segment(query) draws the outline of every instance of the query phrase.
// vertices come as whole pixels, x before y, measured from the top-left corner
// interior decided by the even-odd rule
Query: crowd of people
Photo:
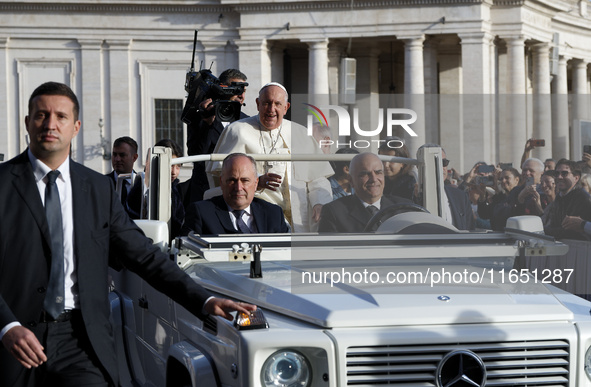
[[[503,230],[507,219],[512,216],[527,215],[539,216],[544,226],[545,233],[560,239],[571,239],[588,240],[591,236],[591,228],[587,223],[591,218],[591,199],[588,181],[591,181],[591,155],[584,153],[583,159],[577,162],[563,158],[559,160],[548,159],[544,161],[528,156],[532,148],[533,138],[526,142],[521,168],[521,172],[509,165],[501,164],[488,166],[482,162],[476,163],[470,171],[460,179],[459,183],[469,194],[477,227],[485,229]]]

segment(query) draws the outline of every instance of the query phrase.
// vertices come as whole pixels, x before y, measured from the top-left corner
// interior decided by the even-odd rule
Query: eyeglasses
[[[561,176],[562,177],[567,177],[571,172],[567,170],[560,170],[562,171],[557,171],[557,174]]]
[[[443,167],[447,167],[449,165],[450,161],[449,159],[442,159],[442,161]]]

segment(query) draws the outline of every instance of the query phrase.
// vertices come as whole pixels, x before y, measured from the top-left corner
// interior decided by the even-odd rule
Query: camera
[[[248,83],[244,82],[233,82],[228,86],[221,84],[218,78],[213,75],[210,70],[201,70],[197,72],[189,71],[185,85],[185,89],[188,93],[187,101],[181,115],[182,122],[189,124],[195,120],[198,112],[205,118],[215,114],[220,121],[227,122],[232,122],[240,118],[241,107],[241,103],[237,101],[229,101],[232,96],[243,94]],[[214,108],[210,110],[199,110],[200,104],[205,100],[211,98],[213,102]]]
[[[185,90],[188,94],[187,100],[181,114],[181,120],[187,124],[190,124],[198,118],[198,113],[200,113],[202,118],[210,117],[214,114],[223,122],[232,122],[239,119],[241,110],[241,103],[237,101],[229,101],[232,96],[243,94],[248,83],[244,82],[232,82],[229,86],[221,84],[219,80],[207,69],[203,69],[199,71],[195,71],[195,54],[198,30],[194,32],[193,52],[193,56],[190,69],[187,73],[185,81]],[[210,97],[215,107],[211,110],[203,111],[199,112],[199,107],[202,102]]]
[[[487,165],[483,164],[479,166],[477,172],[480,173],[492,173],[495,169],[496,168],[492,165]]]

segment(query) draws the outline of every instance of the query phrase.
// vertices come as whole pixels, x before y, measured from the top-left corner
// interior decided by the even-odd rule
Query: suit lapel
[[[458,221],[459,221],[457,214],[459,213],[458,208],[458,204],[456,200],[456,197],[451,189],[444,185],[444,189],[449,203],[449,210],[451,211],[452,225],[459,227]]]
[[[30,163],[26,151],[19,156],[18,163],[15,164],[12,170],[14,176],[13,185],[16,191],[21,197],[30,211],[37,224],[48,244],[50,245],[51,241],[48,227],[45,215],[45,211],[40,196],[39,191],[35,182],[35,177]]]
[[[237,232],[234,227],[230,218],[229,211],[227,210],[227,206],[225,202],[221,196],[219,196],[212,199],[215,205],[215,213],[220,223],[224,229],[226,233],[235,233]]]
[[[370,215],[363,205],[360,199],[353,195],[347,197],[352,199],[349,200],[350,209],[351,207],[350,216],[352,217],[360,223],[364,227],[370,219]]]
[[[391,200],[384,196],[382,196],[380,203],[380,210],[381,210],[393,205],[394,204]]]
[[[91,202],[90,187],[86,178],[81,172],[80,166],[71,160],[70,165],[70,171],[71,177],[73,222],[74,236],[74,245],[75,257],[79,257],[81,255],[77,253],[77,248],[82,245],[79,237],[83,234],[75,231],[80,230],[84,225],[88,223],[85,217],[88,217],[88,211],[84,210],[92,207],[97,205]]]
[[[268,232],[267,221],[264,211],[260,207],[259,203],[253,200],[251,204],[251,214],[254,218],[254,222],[256,226],[258,233],[264,233]]]

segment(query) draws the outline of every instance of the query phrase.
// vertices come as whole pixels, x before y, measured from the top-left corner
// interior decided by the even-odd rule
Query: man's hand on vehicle
[[[230,321],[232,321],[234,317],[229,313],[235,311],[244,313],[249,314],[257,309],[256,305],[245,303],[232,301],[232,300],[214,297],[212,298],[205,304],[204,308],[206,312],[212,315],[223,317]]]

